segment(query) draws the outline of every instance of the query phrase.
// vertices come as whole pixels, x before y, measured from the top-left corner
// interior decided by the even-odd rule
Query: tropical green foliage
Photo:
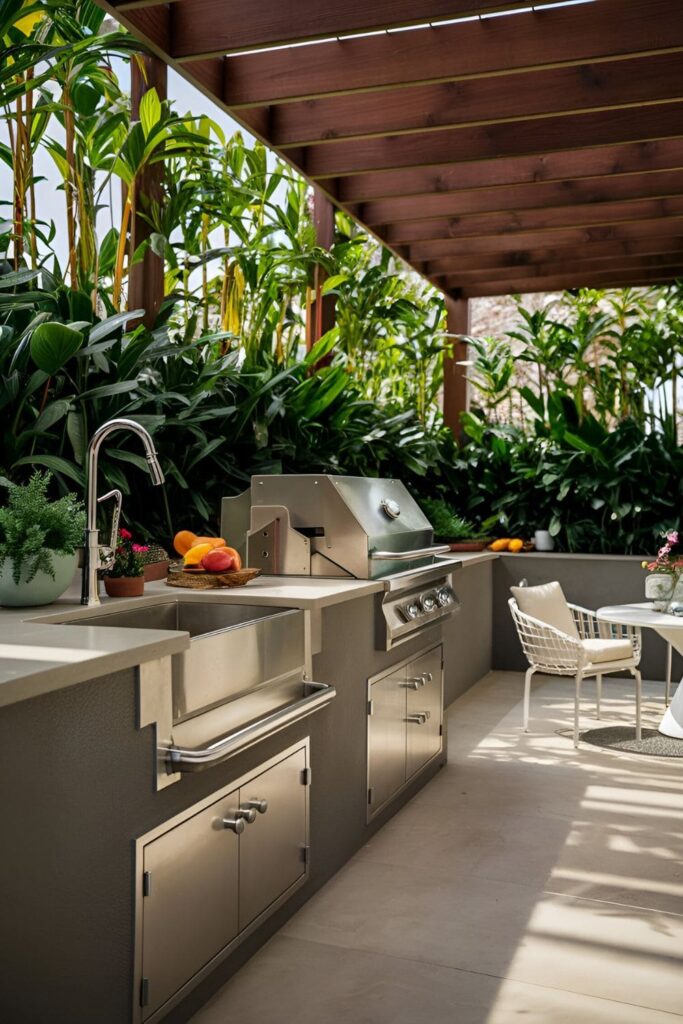
[[[465,420],[467,446],[457,447],[438,410],[446,350],[444,301],[340,213],[331,251],[317,247],[307,184],[290,169],[205,116],[181,115],[152,89],[146,92],[136,121],[115,70],[136,57],[137,45],[125,32],[110,32],[93,0],[2,0],[0,19],[0,103],[5,131],[0,153],[14,180],[0,231],[0,401],[0,471],[13,480],[28,479],[37,468],[50,469],[60,492],[83,485],[85,446],[95,426],[118,414],[137,419],[153,433],[166,476],[166,487],[150,489],[143,455],[126,435],[100,455],[103,480],[123,490],[126,517],[139,537],[169,539],[178,526],[215,527],[221,496],[241,491],[253,473],[313,470],[402,477],[419,497],[442,499],[479,528],[493,514],[501,531],[525,534],[549,525],[563,549],[644,551],[681,506],[681,450],[677,443],[676,410],[683,314],[681,289],[611,293],[582,292],[538,311],[519,306],[518,324],[504,339],[470,339],[473,409]],[[143,310],[126,310],[129,279],[149,248],[164,259],[166,297],[153,328],[142,325]],[[322,274],[323,294],[336,302],[336,326],[308,353],[312,303]],[[40,210],[36,155],[47,152],[60,182],[59,209]],[[146,185],[162,165],[164,170],[157,192]],[[142,220],[150,230],[139,245],[135,226]]]

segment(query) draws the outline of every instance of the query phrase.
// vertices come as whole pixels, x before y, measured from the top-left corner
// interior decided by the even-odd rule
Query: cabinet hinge
[[[144,871],[142,878],[142,893],[143,897],[148,897],[151,893],[151,873],[148,871]]]
[[[303,845],[301,848],[301,854],[302,860],[305,866],[308,866],[310,861],[310,845]]]
[[[140,992],[140,1005],[143,1007],[149,1005],[149,979],[144,977],[141,979]]]
[[[367,705],[367,712],[368,716],[372,716],[374,713],[374,704],[373,700],[368,700]]]
[[[310,786],[312,779],[312,769],[309,767],[305,767],[301,772],[301,784],[305,786]]]
[[[373,795],[374,791],[372,787],[371,786],[368,790],[368,804],[371,805],[373,800]]]

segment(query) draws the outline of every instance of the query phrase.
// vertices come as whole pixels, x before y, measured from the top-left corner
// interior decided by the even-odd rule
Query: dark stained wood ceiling
[[[516,0],[263,0],[245,7],[241,0],[108,1],[102,6],[231,115],[280,154],[434,284],[454,298],[591,286],[597,287],[661,283],[683,276],[683,0],[591,0],[564,6],[550,0]]]

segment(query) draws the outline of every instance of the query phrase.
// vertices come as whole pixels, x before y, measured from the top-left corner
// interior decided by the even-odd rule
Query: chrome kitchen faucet
[[[103,424],[93,433],[88,447],[86,492],[87,496],[87,523],[85,533],[82,579],[81,604],[91,606],[100,605],[98,575],[98,569],[110,567],[114,560],[122,495],[115,489],[99,500],[114,497],[116,503],[112,523],[112,529],[109,549],[100,545],[96,519],[97,515],[97,471],[99,450],[105,438],[115,430],[124,429],[137,434],[142,440],[152,482],[156,487],[164,483],[164,477],[151,436],[145,428],[135,421],[127,418],[117,418]]]

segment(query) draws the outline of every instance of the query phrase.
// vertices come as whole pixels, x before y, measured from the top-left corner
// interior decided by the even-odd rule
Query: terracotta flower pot
[[[131,597],[142,596],[144,592],[144,587],[145,579],[143,575],[135,577],[118,577],[104,576],[105,591],[109,597]]]

